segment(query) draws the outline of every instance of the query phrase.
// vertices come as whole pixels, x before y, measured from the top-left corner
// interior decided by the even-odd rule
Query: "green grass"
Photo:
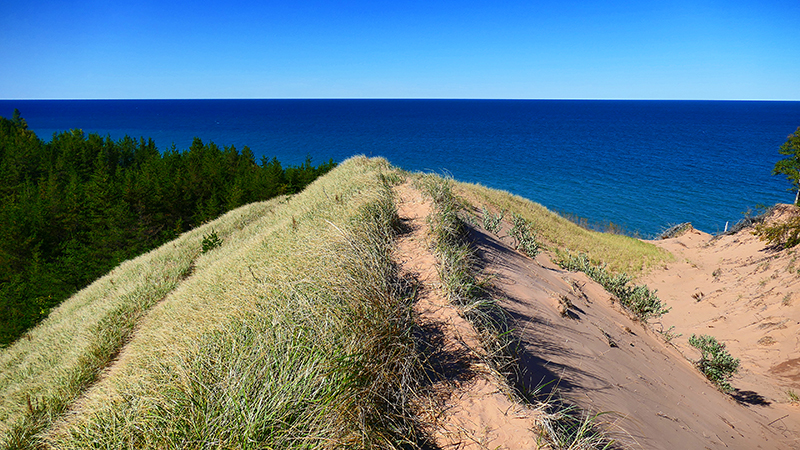
[[[424,433],[414,417],[412,405],[420,368],[413,339],[412,295],[404,289],[390,255],[399,222],[389,186],[401,177],[385,160],[359,157],[347,161],[296,196],[243,207],[148,254],[134,266],[124,265],[63,304],[60,322],[57,314],[47,321],[60,324],[60,335],[38,326],[26,342],[28,359],[16,344],[2,352],[2,377],[17,379],[13,393],[3,382],[6,422],[14,430],[30,416],[40,421],[14,443],[5,429],[1,448],[33,448],[40,444],[56,448],[412,448],[424,441]],[[107,312],[104,317],[130,317],[123,337],[110,339],[127,344],[109,370],[102,371],[110,360],[107,356],[90,371],[93,375],[78,385],[51,373],[83,373],[86,367],[77,356],[71,366],[48,360],[44,342],[62,342],[78,354],[92,354],[96,331],[115,320],[96,320],[96,327],[87,327],[67,311],[80,303],[86,309],[117,310],[107,305],[112,289],[126,290],[135,284],[128,278],[143,277],[143,286],[162,285],[136,316]],[[59,407],[50,409],[45,421],[28,413],[26,399],[65,393]],[[202,239],[213,230],[224,244],[201,255]]]
[[[345,162],[298,194],[241,207],[117,268],[60,305],[47,319],[0,353],[0,449],[169,448],[418,448],[426,442],[426,426],[417,422],[415,410],[423,391],[425,369],[415,341],[412,308],[414,294],[400,278],[391,254],[400,225],[391,188],[408,176],[381,159],[354,158]],[[504,212],[517,248],[533,258],[544,248],[582,251],[611,268],[642,271],[668,257],[642,241],[584,230],[534,204],[506,194],[429,175],[415,176],[417,185],[434,200],[436,212],[431,219],[441,278],[452,300],[480,331],[490,365],[508,377],[515,369],[517,346],[508,317],[487,291],[490,281],[480,274],[474,250],[464,238],[474,203]],[[594,425],[596,417],[565,408],[548,410],[556,429],[571,429],[599,445],[566,448],[596,448],[608,442]],[[572,442],[569,432],[547,442]],[[503,219],[491,218],[500,231]]]

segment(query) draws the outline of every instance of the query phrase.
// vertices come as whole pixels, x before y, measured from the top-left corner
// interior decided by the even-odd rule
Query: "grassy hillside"
[[[424,429],[415,419],[413,406],[424,369],[414,343],[413,293],[399,278],[391,252],[400,226],[391,186],[406,176],[383,160],[355,156],[296,195],[244,206],[122,265],[60,305],[48,318],[8,348],[0,349],[0,448],[404,448],[424,444]],[[587,232],[534,204],[498,191],[458,184],[457,191],[472,201],[471,208],[509,209],[526,217],[549,244],[587,252],[614,267],[642,269],[665,255],[629,238]],[[222,240],[222,246],[203,253],[203,239],[214,233]]]
[[[415,436],[403,395],[407,371],[413,370],[410,310],[389,255],[397,217],[383,174],[395,173],[385,161],[353,158],[296,196],[242,207],[120,267],[64,303],[47,320],[0,354],[0,423],[4,448],[24,448],[39,443],[60,448],[200,447],[202,442],[225,448],[395,447],[403,438]],[[200,255],[202,237],[213,229],[223,241],[222,247]]]

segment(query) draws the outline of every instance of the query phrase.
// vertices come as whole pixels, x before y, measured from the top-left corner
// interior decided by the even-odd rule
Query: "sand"
[[[570,273],[555,266],[546,252],[532,259],[512,249],[506,231],[494,235],[476,226],[471,231],[485,273],[493,278],[496,298],[513,317],[516,335],[522,344],[520,390],[537,391],[540,399],[556,393],[590,414],[600,413],[596,420],[622,448],[661,449],[800,449],[800,406],[789,403],[788,390],[800,393],[800,279],[793,251],[770,251],[747,230],[718,238],[694,230],[678,238],[655,242],[675,255],[675,261],[653,271],[643,279],[673,309],[662,318],[645,325],[631,318],[601,286],[579,273]],[[535,430],[540,412],[511,401],[506,383],[480,365],[481,350],[474,331],[445,300],[426,237],[426,221],[431,205],[407,185],[400,187],[400,213],[413,230],[402,238],[398,250],[402,270],[420,280],[421,292],[415,311],[422,326],[435,330],[442,354],[455,368],[439,381],[440,400],[429,407],[435,443],[441,448],[537,448]],[[729,353],[741,359],[741,371],[732,381],[734,395],[722,393],[692,365],[700,353],[687,344],[690,334],[710,334],[728,345]],[[664,331],[680,336],[666,340]]]

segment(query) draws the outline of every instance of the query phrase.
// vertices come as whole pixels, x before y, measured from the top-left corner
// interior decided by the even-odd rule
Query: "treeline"
[[[332,160],[314,167],[308,157],[303,165],[283,168],[279,160],[263,158],[258,164],[249,148],[219,147],[196,138],[188,150],[159,151],[152,140],[125,138],[117,141],[76,130],[55,134],[50,142],[39,140],[16,110],[11,120],[0,117],[0,347],[8,345],[45,317],[50,309],[123,261],[154,248],[176,237],[181,233],[241,205],[299,191],[336,165]]]

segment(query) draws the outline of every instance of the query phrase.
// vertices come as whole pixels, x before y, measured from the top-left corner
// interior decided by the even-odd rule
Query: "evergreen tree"
[[[277,195],[297,192],[336,165],[331,161],[314,168],[309,157],[301,166],[283,168],[277,159],[263,158],[259,166],[249,148],[221,147],[195,138],[190,148],[182,152],[173,147],[161,154],[151,139],[125,137],[117,141],[77,129],[54,134],[49,143],[39,140],[16,111],[11,120],[0,117],[0,346],[9,344],[47,315],[50,309],[121,262],[151,249],[202,223],[249,202],[265,200]]]
[[[800,206],[800,126],[794,133],[788,136],[787,141],[779,148],[779,154],[789,156],[781,160],[776,163],[773,170],[773,175],[784,174],[792,184],[796,194],[794,204]]]

